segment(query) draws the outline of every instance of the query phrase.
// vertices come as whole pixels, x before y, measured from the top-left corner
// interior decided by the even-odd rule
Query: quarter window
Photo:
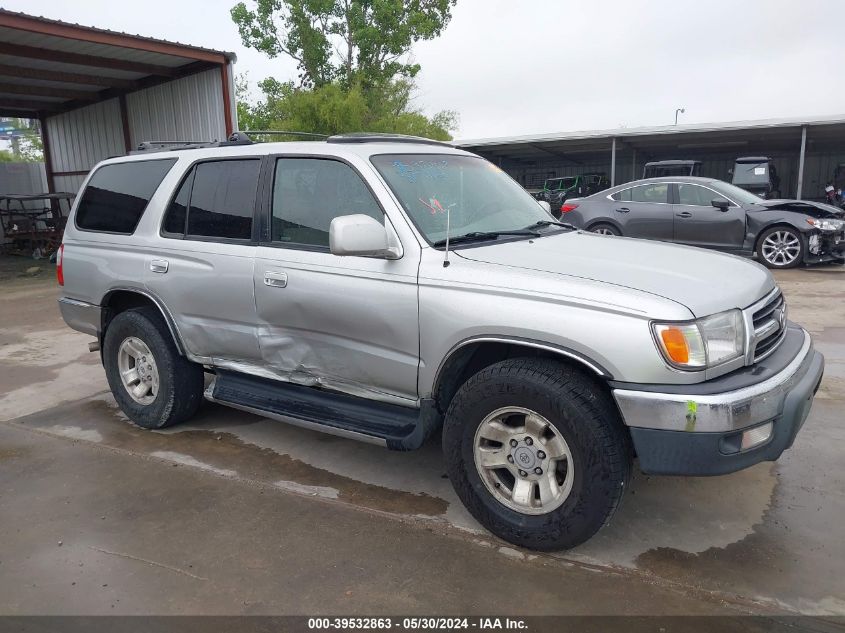
[[[90,179],[81,198],[76,214],[76,225],[82,230],[129,234],[134,232],[149,202],[165,176],[175,163],[175,159],[136,161],[105,165],[96,170]]]
[[[381,222],[385,221],[383,212],[363,180],[350,166],[336,160],[309,158],[281,158],[276,161],[272,207],[272,241],[324,248],[329,248],[329,230],[331,222],[335,217],[354,214],[365,214]]]

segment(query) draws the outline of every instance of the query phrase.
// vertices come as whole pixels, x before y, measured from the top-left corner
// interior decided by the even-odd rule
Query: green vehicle
[[[554,178],[550,178],[545,181],[543,189],[538,196],[538,199],[548,202],[553,212],[558,210],[565,201],[570,198],[586,196],[608,188],[611,183],[604,172],[592,172],[580,175]]]

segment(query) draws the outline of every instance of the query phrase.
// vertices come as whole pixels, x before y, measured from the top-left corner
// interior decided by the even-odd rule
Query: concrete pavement
[[[207,403],[194,421],[166,432],[143,432],[127,422],[111,400],[97,354],[87,353],[87,337],[64,328],[55,306],[56,289],[47,283],[5,285],[0,317],[0,427],[0,612],[40,613],[50,604],[53,612],[139,612],[219,613],[346,612],[383,612],[387,591],[400,612],[485,611],[530,604],[532,613],[651,613],[786,612],[845,614],[845,580],[840,572],[845,550],[838,528],[845,516],[842,413],[845,396],[845,274],[840,266],[777,273],[790,307],[790,317],[809,328],[827,360],[826,375],[811,414],[794,447],[775,464],[763,464],[729,476],[704,479],[637,476],[612,524],[578,550],[540,557],[508,546],[483,531],[461,507],[446,478],[436,441],[414,453],[398,453],[297,428]],[[71,571],[80,563],[115,591],[89,592],[77,600],[63,581],[82,583]],[[540,594],[528,591],[539,582]]]

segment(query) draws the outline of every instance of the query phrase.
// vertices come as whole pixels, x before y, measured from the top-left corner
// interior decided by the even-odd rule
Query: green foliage
[[[11,123],[13,127],[17,129],[18,133],[12,141],[11,150],[0,150],[0,162],[43,162],[43,145],[37,121],[28,119],[14,118],[3,119]]]
[[[451,9],[457,0],[254,0],[252,10],[242,1],[231,9],[231,17],[237,25],[244,45],[263,52],[272,58],[285,54],[297,61],[300,72],[300,87],[320,87],[339,81],[344,88],[351,88],[356,82],[367,88],[390,81],[396,77],[413,78],[419,70],[419,65],[409,62],[406,57],[413,43],[435,38],[451,20]]]
[[[347,88],[338,81],[309,89],[294,86],[292,82],[280,82],[270,77],[259,83],[264,98],[256,104],[249,104],[245,80],[240,77],[237,86],[240,129],[270,129],[313,132],[328,135],[349,132],[365,131],[407,134],[442,140],[451,140],[450,131],[457,129],[458,115],[452,111],[443,111],[429,118],[411,105],[412,84],[408,80],[398,79],[365,88],[357,82]]]

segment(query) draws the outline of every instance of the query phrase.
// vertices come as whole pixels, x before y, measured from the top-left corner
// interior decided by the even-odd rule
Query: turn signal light
[[[563,204],[561,208],[561,213],[566,213],[572,211],[578,207],[578,204]]]
[[[670,327],[662,330],[660,333],[664,348],[672,361],[681,364],[685,364],[689,363],[689,347],[687,343],[686,338],[680,329]]]

